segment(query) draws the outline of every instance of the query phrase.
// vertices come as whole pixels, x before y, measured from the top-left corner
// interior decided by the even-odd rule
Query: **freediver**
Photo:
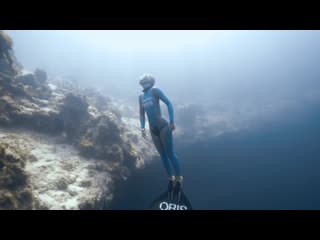
[[[168,190],[168,195],[169,199],[175,200],[179,201],[180,197],[183,179],[181,172],[180,162],[175,153],[173,143],[173,135],[172,133],[175,129],[173,107],[170,101],[160,88],[155,86],[155,77],[149,74],[145,74],[139,78],[139,83],[143,88],[143,94],[139,96],[140,119],[142,136],[146,139],[145,118],[145,111],[148,118],[150,131],[153,142],[162,160],[165,169],[169,177]],[[169,114],[169,122],[162,116],[160,106],[159,100],[163,101],[167,106]]]

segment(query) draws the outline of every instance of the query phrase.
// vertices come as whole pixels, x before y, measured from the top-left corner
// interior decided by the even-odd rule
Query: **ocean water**
[[[179,145],[179,139],[175,141],[176,152],[181,160],[185,178],[184,185],[184,191],[193,205],[194,209],[225,210],[251,210],[260,209],[264,210],[293,209],[320,209],[320,112],[317,104],[307,106],[284,115],[275,121],[259,124],[250,129],[209,139],[190,145]],[[112,208],[117,210],[124,209],[134,210],[147,209],[150,204],[162,191],[166,189],[167,179],[163,168],[160,159],[156,159],[152,164],[143,170],[135,172],[126,182],[121,184],[116,190]]]

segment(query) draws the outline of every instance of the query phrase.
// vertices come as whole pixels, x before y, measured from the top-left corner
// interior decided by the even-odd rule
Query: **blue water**
[[[176,141],[176,151],[183,162],[183,168],[185,177],[184,188],[185,192],[195,209],[320,209],[320,108],[316,104],[296,111],[285,114],[276,121],[260,124],[251,129],[211,139],[191,145],[182,146]],[[118,186],[113,204],[111,209],[146,209],[151,202],[166,188],[166,177],[161,163],[158,159],[144,170],[135,172],[127,182]]]

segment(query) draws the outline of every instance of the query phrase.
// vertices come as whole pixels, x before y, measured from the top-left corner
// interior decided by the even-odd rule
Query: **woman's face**
[[[144,89],[151,87],[152,83],[148,82],[142,82],[141,85],[143,88]]]

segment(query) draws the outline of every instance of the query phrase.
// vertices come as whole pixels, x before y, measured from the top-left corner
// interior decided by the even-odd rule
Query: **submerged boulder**
[[[88,157],[92,157],[102,159],[106,161],[117,162],[123,164],[131,169],[135,168],[136,162],[138,158],[137,153],[133,150],[132,146],[129,141],[126,140],[124,133],[124,129],[121,124],[116,117],[112,112],[108,112],[103,114],[96,119],[91,121],[88,128],[86,132],[83,136],[79,145],[80,151],[81,154]]]
[[[25,90],[28,94],[30,96],[34,98],[40,99],[44,99],[48,100],[52,95],[52,90],[46,81],[46,74],[44,71],[40,70],[36,70],[34,74],[29,73],[27,74],[19,75],[15,78],[17,82],[23,84]]]
[[[47,82],[47,73],[43,70],[37,68],[34,72],[35,79],[40,83],[43,84]]]
[[[23,151],[18,145],[10,145],[4,141],[0,141],[0,209],[34,209],[36,206],[36,202],[34,199],[32,192],[28,183],[28,176],[24,170],[26,161],[29,155]]]
[[[23,84],[16,82],[14,78],[9,76],[5,74],[0,72],[0,93],[3,97],[3,95],[7,95],[19,97],[30,98],[30,97],[25,90]]]
[[[96,119],[90,121],[89,126],[81,140],[80,145],[80,150],[84,155],[88,156],[92,155],[93,157],[102,158],[109,158],[109,154],[112,150],[110,148],[112,144],[120,144],[122,140],[120,135],[121,133],[121,129],[119,125],[115,116],[111,113],[107,114],[109,115],[103,114],[105,115],[101,115]]]
[[[65,97],[61,106],[60,111],[61,117],[63,120],[64,128],[69,139],[74,140],[80,137],[85,130],[86,129],[85,124],[89,120],[90,116],[88,109],[89,105],[85,96],[80,94],[70,93],[65,96]]]
[[[40,86],[40,84],[36,79],[34,76],[34,74],[22,74],[24,75],[20,75],[16,77],[16,79],[17,81],[23,83],[21,84],[25,85],[32,86],[30,87],[36,88]]]
[[[21,71],[21,67],[19,63],[17,63],[17,62],[12,51],[13,46],[13,42],[11,38],[4,31],[0,31],[0,72],[10,76],[14,76],[20,73]]]

